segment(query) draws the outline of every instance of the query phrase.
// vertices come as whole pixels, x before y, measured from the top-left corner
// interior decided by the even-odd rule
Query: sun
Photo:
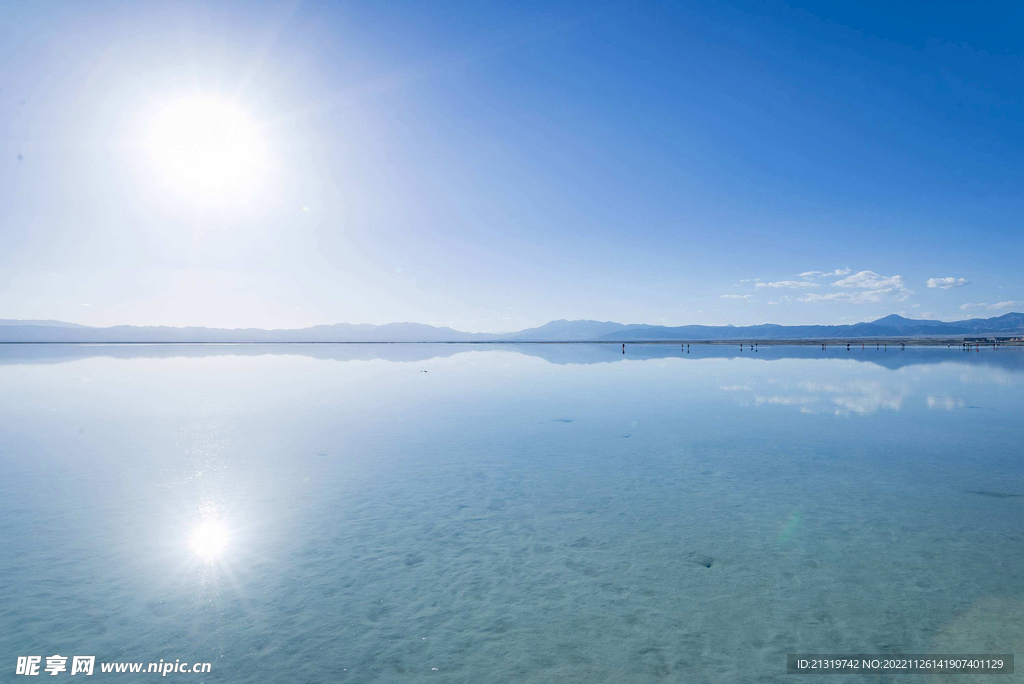
[[[178,100],[162,108],[151,122],[147,137],[148,147],[157,173],[173,188],[196,199],[238,200],[254,193],[266,169],[266,147],[262,132],[246,112],[232,102],[210,98],[192,97]]]

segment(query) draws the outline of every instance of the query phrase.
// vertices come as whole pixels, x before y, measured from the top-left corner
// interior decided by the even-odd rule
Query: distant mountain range
[[[713,326],[693,325],[673,327],[580,320],[556,320],[539,327],[508,333],[469,333],[417,323],[392,323],[378,326],[345,324],[323,325],[299,329],[232,329],[193,327],[146,327],[128,326],[92,327],[49,320],[20,320],[0,319],[0,342],[116,342],[139,343],[170,342],[540,342],[602,342],[767,340],[956,337],[1024,334],[1024,313],[1009,313],[998,317],[948,322],[910,319],[894,314],[874,321],[847,325],[808,325],[788,326],[769,324],[749,326]]]

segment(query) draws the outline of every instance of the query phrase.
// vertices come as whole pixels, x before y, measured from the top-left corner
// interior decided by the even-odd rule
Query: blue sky
[[[889,313],[954,319],[1024,310],[1024,106],[1024,6],[1019,3],[491,3],[40,3],[7,3],[0,13],[0,318],[53,318],[83,323],[287,327],[336,322],[418,321],[477,331],[512,330],[562,317],[672,324],[837,323],[876,318]],[[258,156],[231,156],[183,169],[155,151],[154,122],[192,100],[213,104],[214,131],[232,127],[235,113]]]

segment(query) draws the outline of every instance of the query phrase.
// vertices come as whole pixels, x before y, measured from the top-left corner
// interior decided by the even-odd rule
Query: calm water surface
[[[211,661],[210,675],[167,675],[169,679],[214,682],[642,682],[784,681],[786,653],[871,653],[1024,652],[1024,349],[975,352],[941,349],[822,351],[817,347],[762,347],[756,354],[731,347],[692,347],[689,355],[671,345],[546,345],[446,345],[112,346],[0,345],[0,667],[12,680],[17,655],[96,655],[98,661]]]

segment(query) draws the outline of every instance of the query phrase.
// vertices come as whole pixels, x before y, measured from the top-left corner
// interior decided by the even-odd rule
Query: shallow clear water
[[[689,355],[670,345],[546,345],[278,345],[118,346],[0,345],[0,653],[10,673],[17,655],[95,654],[98,661],[211,661],[210,675],[167,675],[188,681],[515,682],[783,681],[787,653],[1024,653],[1024,630],[1024,350],[866,349],[692,347]]]

